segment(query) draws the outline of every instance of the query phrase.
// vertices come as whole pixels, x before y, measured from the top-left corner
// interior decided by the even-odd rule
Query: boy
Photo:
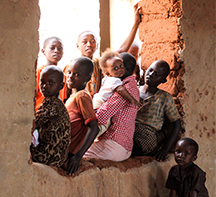
[[[78,170],[80,161],[83,155],[93,142],[97,135],[99,131],[97,123],[97,119],[92,105],[92,99],[90,93],[85,89],[87,83],[91,78],[93,70],[93,63],[90,58],[85,57],[81,57],[76,59],[69,65],[67,73],[67,85],[69,89],[72,89],[72,93],[66,102],[65,105],[69,113],[71,125],[71,140],[69,148],[69,153],[68,174],[70,175],[74,173]]]
[[[140,94],[140,102],[142,106],[138,111],[135,124],[134,143],[132,154],[132,156],[140,156],[144,155],[153,156],[159,161],[164,161],[168,152],[170,148],[177,138],[180,131],[180,116],[174,102],[172,95],[165,91],[158,89],[157,86],[162,83],[165,83],[170,70],[168,63],[162,60],[157,60],[151,64],[149,68],[145,71],[145,84],[139,88]],[[165,135],[161,130],[166,117],[173,125],[173,127],[167,138],[164,143]]]
[[[63,45],[61,40],[57,37],[48,37],[44,42],[42,52],[45,56],[47,61],[46,64],[41,66],[37,68],[36,73],[37,78],[35,102],[35,112],[39,108],[44,98],[44,97],[40,91],[39,85],[40,75],[41,71],[46,67],[50,65],[55,65],[56,67],[58,63],[61,59],[63,55]],[[66,84],[65,87],[61,90],[59,94],[60,98],[64,101],[64,100],[66,97]],[[66,80],[66,77],[64,77],[64,80]]]
[[[86,88],[90,93],[93,98],[94,94],[98,92],[101,86],[101,83],[103,76],[102,72],[99,65],[98,59],[93,57],[94,54],[98,46],[97,39],[94,33],[90,31],[85,31],[81,33],[78,35],[77,48],[80,50],[81,56],[89,57],[93,62],[94,64],[94,69],[93,74],[91,80],[87,83]],[[138,8],[138,4],[137,2],[134,6],[134,12],[135,16],[134,19],[134,23],[130,32],[128,36],[122,44],[120,48],[116,51],[120,53],[123,52],[128,51],[128,50],[133,42],[134,39],[139,25],[141,21],[139,11],[142,8]],[[68,64],[63,70],[65,72],[63,73],[67,73]]]
[[[58,67],[54,65],[51,65],[44,68],[41,73],[39,87],[40,85],[40,90],[44,97],[43,101],[38,110],[36,111],[34,128],[32,130],[37,129],[39,136],[39,144],[36,146],[31,143],[30,149],[33,161],[50,165],[58,167],[62,166],[66,163],[68,155],[68,149],[70,141],[70,121],[68,113],[63,103],[59,98],[59,91],[63,88],[64,84],[63,80],[64,76],[63,71]]]
[[[206,173],[195,164],[192,162],[197,159],[198,145],[193,139],[189,138],[183,138],[178,141],[176,145],[175,150],[174,157],[175,155],[175,160],[178,165],[173,166],[170,171],[169,174],[166,184],[166,188],[170,189],[170,197],[209,197],[208,192],[205,186],[206,177]]]
[[[105,124],[111,117],[111,125],[104,134],[99,137],[97,142],[96,140],[85,154],[84,157],[104,159],[104,160],[121,161],[125,160],[130,157],[133,144],[133,138],[135,126],[135,121],[137,109],[133,104],[126,99],[121,96],[118,92],[115,92],[106,102],[101,105],[96,114],[98,120],[98,124]],[[122,53],[119,55],[123,58],[123,63],[125,66],[125,73],[122,77],[122,81],[124,86],[131,95],[137,100],[139,99],[139,92],[136,83],[135,76],[133,76],[133,72],[136,65],[136,61],[134,57],[128,53]]]

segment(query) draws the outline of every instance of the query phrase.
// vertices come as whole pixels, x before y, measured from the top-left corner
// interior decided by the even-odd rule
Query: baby
[[[42,103],[36,112],[33,130],[35,130],[33,135],[37,137],[33,140],[30,148],[32,159],[35,162],[43,163],[47,165],[50,165],[58,167],[62,167],[66,163],[68,156],[68,151],[70,140],[71,128],[69,115],[66,108],[62,102],[59,97],[59,91],[63,88],[64,84],[63,80],[64,76],[63,71],[58,67],[54,65],[49,65],[43,69],[40,76],[40,80],[39,84],[41,92],[45,98],[43,99]],[[38,141],[36,140],[38,136]]]
[[[170,189],[170,197],[204,197],[209,197],[208,192],[205,186],[206,177],[206,173],[195,164],[192,162],[197,159],[198,145],[193,139],[189,138],[183,138],[178,141],[175,148],[175,160],[178,165],[173,166],[170,171],[169,174],[166,185],[167,188]]]

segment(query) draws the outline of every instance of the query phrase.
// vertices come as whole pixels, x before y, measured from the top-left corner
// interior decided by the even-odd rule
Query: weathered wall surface
[[[164,163],[153,162],[141,165],[138,160],[128,160],[126,164],[111,164],[107,162],[103,168],[100,167],[101,163],[92,167],[74,178],[61,175],[48,166],[37,164],[28,164],[29,156],[29,146],[31,139],[30,131],[34,113],[35,63],[39,49],[38,40],[39,11],[38,0],[0,0],[0,7],[0,79],[0,109],[1,113],[0,122],[0,196],[72,196],[155,196],[166,197],[168,193],[164,186],[168,171],[175,162],[172,158]],[[182,68],[184,62],[185,72],[183,78],[186,91],[180,99],[184,107],[186,130],[185,135],[190,136],[197,140],[200,145],[200,150],[197,162],[207,173],[207,186],[211,196],[215,196],[215,138],[215,40],[215,13],[214,0],[207,1],[203,0],[197,1],[193,0],[189,2],[184,0],[182,4],[182,10],[173,11],[173,4],[169,1],[152,1],[147,3],[143,0],[140,5],[149,12],[149,22],[151,18],[159,19],[156,23],[160,28],[155,28],[155,33],[152,29],[156,24],[145,23],[149,28],[145,29],[144,22],[140,27],[140,36],[143,40],[147,40],[147,29],[152,31],[151,36],[153,40],[160,37],[161,41],[153,43],[144,42],[142,49],[142,63],[144,67],[154,60],[165,57],[179,77],[176,65]],[[178,24],[180,24],[184,42],[179,34]],[[161,17],[167,15],[164,9],[169,10],[169,17]],[[150,49],[157,49],[158,53],[153,51],[147,55]],[[131,162],[134,166],[127,170],[126,168]],[[156,7],[163,4],[163,9]],[[163,32],[158,37],[159,29]],[[153,16],[150,12],[160,14]],[[145,64],[145,57],[149,57]],[[85,165],[92,166],[91,162]],[[179,21],[179,15],[183,17]],[[175,76],[174,81],[178,81]]]
[[[184,14],[183,18],[180,20],[181,30],[185,44],[185,48],[182,55],[182,60],[184,61],[185,69],[184,82],[186,91],[183,97],[184,110],[185,114],[186,130],[185,135],[189,136],[195,139],[200,146],[200,149],[197,162],[207,173],[207,185],[212,197],[216,195],[216,191],[215,187],[216,183],[216,173],[215,169],[216,149],[215,143],[216,139],[215,129],[216,115],[215,89],[216,85],[216,66],[215,62],[216,50],[216,21],[215,0],[203,1],[205,0],[183,1],[182,6]]]
[[[216,76],[215,63],[216,32],[215,15],[215,1],[211,0],[207,1],[203,0],[195,1],[197,0],[188,1],[184,0],[180,1],[160,0],[161,1],[143,0],[141,2],[143,17],[143,23],[141,24],[139,32],[140,38],[143,43],[141,51],[142,65],[142,69],[147,69],[152,62],[158,59],[164,59],[169,63],[172,70],[167,83],[160,87],[171,93],[176,99],[177,105],[183,117],[185,131],[184,136],[188,136],[193,138],[200,144],[200,149],[196,163],[207,173],[207,186],[211,195],[209,196],[216,196],[215,191],[216,180],[215,173],[215,139],[216,141],[215,132],[216,111],[215,94],[215,80]]]

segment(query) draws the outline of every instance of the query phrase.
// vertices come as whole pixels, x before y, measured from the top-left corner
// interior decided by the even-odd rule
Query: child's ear
[[[60,85],[60,90],[63,88],[65,83],[63,81]]]
[[[194,162],[197,158],[197,155],[195,155],[193,159]]]
[[[80,44],[76,43],[77,48],[79,49],[79,45]]]
[[[45,51],[44,48],[43,50],[42,48],[41,51],[44,55]]]

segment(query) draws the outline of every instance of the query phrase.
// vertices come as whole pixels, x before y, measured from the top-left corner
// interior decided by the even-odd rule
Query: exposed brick
[[[156,17],[152,15],[150,16],[144,16],[143,19],[143,23],[141,23],[139,30],[140,39],[143,43],[148,44],[154,43],[171,42],[177,42],[178,38],[178,27],[177,20],[175,17],[167,18]]]

